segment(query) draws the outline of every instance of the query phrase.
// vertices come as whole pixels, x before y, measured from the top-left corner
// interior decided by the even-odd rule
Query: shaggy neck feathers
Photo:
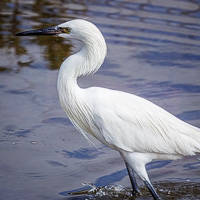
[[[86,120],[91,120],[90,112],[87,108],[87,102],[84,101],[84,89],[79,88],[77,81],[78,77],[87,75],[95,72],[99,69],[103,62],[106,54],[106,49],[107,51],[105,40],[100,32],[96,32],[92,35],[86,35],[81,38],[83,45],[80,51],[73,55],[68,58],[63,62],[59,71],[57,86],[58,93],[61,104],[66,113],[74,125],[80,130],[85,130],[86,132],[90,132],[90,123]]]

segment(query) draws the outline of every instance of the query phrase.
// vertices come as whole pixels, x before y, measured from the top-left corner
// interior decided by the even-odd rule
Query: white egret
[[[157,194],[150,181],[145,167],[147,163],[156,160],[168,159],[169,160],[178,159],[188,155],[195,155],[195,153],[200,152],[200,129],[193,126],[180,120],[165,110],[149,101],[135,95],[119,91],[104,88],[94,87],[83,89],[78,86],[77,81],[78,77],[96,72],[102,64],[106,55],[107,48],[104,38],[98,28],[93,24],[87,21],[80,19],[76,19],[50,28],[27,31],[19,33],[16,36],[37,35],[57,35],[66,38],[73,38],[81,41],[83,45],[80,51],[69,57],[62,63],[59,72],[57,84],[57,88],[60,102],[62,107],[73,124],[82,134],[89,134],[93,136],[104,144],[119,152],[124,160],[126,165],[133,189],[133,193],[140,193],[133,174],[136,173],[145,183],[155,200],[161,199]]]

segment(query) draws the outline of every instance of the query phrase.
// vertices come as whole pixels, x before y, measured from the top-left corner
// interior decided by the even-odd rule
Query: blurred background
[[[56,89],[56,84],[59,66],[65,58],[79,50],[80,44],[76,41],[67,41],[57,37],[16,37],[15,33],[26,30],[56,25],[72,19],[81,18],[88,20],[96,24],[102,32],[106,40],[108,48],[108,54],[102,67],[97,74],[79,80],[80,87],[98,86],[130,92],[148,99],[161,106],[178,117],[200,128],[200,0],[194,0],[89,0],[78,1],[72,0],[0,0],[0,161],[0,200],[40,200],[95,199],[106,198],[99,195],[83,195],[70,196],[67,192],[88,189],[81,183],[93,183],[97,188],[102,187],[107,192],[106,185],[121,185],[126,188],[130,189],[130,184],[124,164],[117,152],[111,150],[94,140],[92,144],[87,142],[75,129],[66,117],[59,104]],[[164,199],[200,199],[200,162],[197,156],[176,161],[156,161],[147,166],[153,184]],[[136,199],[152,199],[144,189],[144,196]],[[108,192],[106,199],[112,199],[117,199]]]

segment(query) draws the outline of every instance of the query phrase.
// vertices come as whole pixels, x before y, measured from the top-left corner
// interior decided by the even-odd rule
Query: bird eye
[[[61,28],[61,30],[64,34],[65,33],[69,34],[71,31],[71,29],[69,28]]]

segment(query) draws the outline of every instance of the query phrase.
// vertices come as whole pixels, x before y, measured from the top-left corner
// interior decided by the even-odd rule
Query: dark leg
[[[157,193],[154,188],[148,181],[144,181],[144,182],[146,186],[149,190],[154,199],[155,200],[161,200],[161,199]]]
[[[133,191],[132,192],[133,195],[140,194],[141,196],[141,193],[138,187],[136,182],[136,178],[135,178],[133,169],[129,166],[127,162],[125,162],[125,163],[128,173],[132,187]]]

